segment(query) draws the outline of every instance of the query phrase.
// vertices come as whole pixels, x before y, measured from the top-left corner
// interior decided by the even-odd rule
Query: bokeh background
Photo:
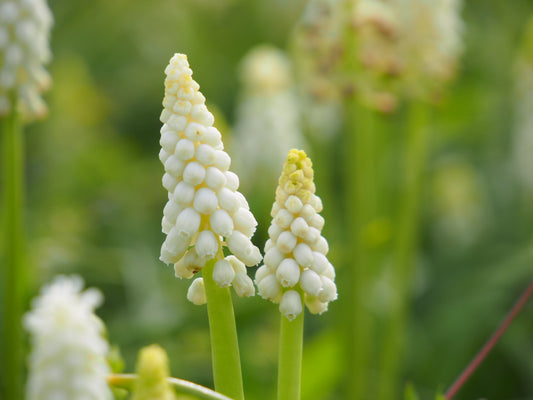
[[[237,174],[247,172],[237,153],[234,132],[243,89],[241,60],[257,45],[270,44],[288,51],[292,34],[305,5],[303,0],[137,0],[49,1],[55,20],[51,43],[53,61],[49,67],[55,84],[45,98],[49,106],[48,119],[27,127],[27,215],[28,249],[33,294],[56,274],[82,274],[88,286],[100,287],[106,300],[98,312],[106,324],[110,342],[119,346],[128,371],[132,371],[139,348],[159,342],[170,354],[172,375],[210,386],[212,382],[206,307],[194,306],[185,299],[188,282],[175,279],[173,270],[157,260],[164,236],[159,226],[167,194],[161,185],[162,167],[158,159],[161,103],[163,96],[163,70],[174,52],[186,53],[235,165]],[[458,78],[431,117],[431,147],[423,190],[421,234],[406,347],[401,367],[402,381],[413,381],[423,398],[430,398],[437,389],[447,387],[488,337],[532,277],[533,195],[518,182],[514,158],[516,59],[533,5],[529,0],[467,0],[463,7],[465,52],[461,58]],[[344,184],[340,174],[341,132],[324,142],[308,137],[305,148],[315,160],[317,192],[324,200],[326,221],[324,232],[330,243],[330,259],[337,268],[339,299],[324,316],[306,316],[303,389],[303,400],[344,399],[343,385],[351,374],[346,370],[343,343],[347,288],[342,282],[351,261],[343,259]],[[533,399],[533,308],[530,304],[517,319],[457,399]],[[275,393],[279,313],[277,307],[258,298],[234,298],[247,396],[251,399],[272,399]],[[264,244],[278,171],[261,170],[242,188],[260,224],[254,240],[261,248]],[[390,294],[386,276],[378,269],[368,309],[378,325],[384,311],[382,303]],[[377,222],[377,246],[383,250],[382,264],[386,265],[390,222],[386,215]],[[394,186],[394,164],[384,155],[382,165]],[[383,118],[388,126],[401,126],[401,113]],[[388,148],[392,154],[401,136],[391,129]],[[369,386],[380,385],[376,377],[369,364]],[[385,198],[394,207],[394,198]]]

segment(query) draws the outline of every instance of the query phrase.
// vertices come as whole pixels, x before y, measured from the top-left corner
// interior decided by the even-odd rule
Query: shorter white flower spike
[[[82,292],[83,280],[77,276],[59,276],[50,284],[43,287],[39,296],[33,302],[33,309],[24,317],[24,323],[30,334],[32,349],[29,359],[29,372],[26,396],[28,400],[87,399],[99,400],[113,398],[106,379],[110,371],[106,358],[109,346],[103,337],[105,327],[103,323],[94,313],[94,309],[102,303],[103,298],[101,292],[96,289],[88,289]]]
[[[165,169],[162,184],[168,191],[168,202],[163,211],[162,230],[167,236],[162,246],[160,259],[167,264],[174,264],[176,277],[190,279],[205,266],[206,262],[222,256],[222,246],[226,245],[244,267],[257,265],[262,259],[259,249],[252,244],[251,238],[256,229],[257,223],[243,195],[238,192],[239,178],[230,170],[231,158],[224,150],[220,132],[213,126],[214,118],[205,105],[205,97],[199,92],[199,86],[193,79],[186,55],[175,53],[166,69],[164,108],[160,118],[162,122],[159,157]],[[217,260],[212,277],[220,287],[233,286],[239,296],[254,295],[253,282],[246,276],[246,269],[236,271],[234,262],[228,257],[224,260]],[[202,280],[195,280],[189,290],[187,298],[196,304],[205,304],[205,291]]]
[[[325,220],[318,214],[322,209],[322,203],[319,197],[314,194],[313,172],[311,162],[303,151],[291,150],[284,165],[276,193],[276,200],[272,208],[272,224],[268,230],[270,238],[265,245],[264,265],[257,270],[255,280],[260,296],[279,305],[280,312],[291,321],[302,312],[304,302],[311,313],[319,314],[327,310],[328,303],[337,299],[337,290],[334,282],[335,272],[333,267],[326,257],[328,247],[326,239],[320,235]]]

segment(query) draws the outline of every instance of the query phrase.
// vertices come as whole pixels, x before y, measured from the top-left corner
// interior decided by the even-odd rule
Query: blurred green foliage
[[[28,128],[28,229],[33,291],[57,273],[78,273],[104,292],[106,303],[98,312],[107,324],[110,342],[119,345],[128,371],[132,371],[138,349],[157,342],[170,354],[172,375],[211,386],[209,338],[206,309],[186,302],[187,282],[176,279],[173,271],[157,260],[163,236],[159,227],[166,194],[160,183],[162,168],[158,159],[161,102],[163,95],[163,70],[173,52],[186,53],[210,108],[215,107],[231,127],[239,91],[238,62],[256,44],[271,43],[285,49],[304,1],[260,0],[158,0],[95,0],[91,2],[56,0],[49,2],[56,19],[52,37],[54,87],[46,98],[51,112],[45,121]],[[431,155],[424,200],[422,238],[403,378],[415,383],[421,399],[433,398],[437,386],[449,385],[483,343],[533,275],[532,233],[533,196],[520,190],[510,171],[510,142],[513,132],[513,64],[528,16],[533,13],[533,3],[527,0],[468,0],[464,5],[466,51],[462,59],[460,76],[443,103],[434,113]],[[325,235],[330,241],[332,263],[337,266],[341,298],[321,317],[310,316],[306,321],[303,375],[303,400],[342,399],[341,382],[351,375],[343,369],[343,275],[350,262],[341,258],[340,239],[344,211],[339,196],[343,189],[335,159],[342,152],[335,141],[312,151],[319,195],[324,199],[326,220]],[[498,346],[456,398],[533,399],[533,319],[530,305],[511,327]],[[250,399],[271,399],[275,394],[278,315],[276,307],[256,297],[251,299],[234,298],[244,371],[245,391]],[[388,179],[382,193],[387,193],[385,209],[394,209],[395,175],[394,153],[399,137],[381,137],[385,151],[379,169]],[[274,194],[271,199],[247,193],[252,211],[263,218],[254,240],[261,248],[265,241],[268,214]],[[390,285],[384,272],[376,271],[376,296],[369,300],[369,310],[378,322],[383,318],[380,302],[387,302]],[[390,211],[368,229],[369,241],[385,247],[390,240]],[[394,116],[382,122],[393,129],[402,117]],[[453,192],[459,183],[467,187],[456,197]],[[231,142],[230,129],[222,129],[227,143]],[[385,250],[382,263],[388,263]]]

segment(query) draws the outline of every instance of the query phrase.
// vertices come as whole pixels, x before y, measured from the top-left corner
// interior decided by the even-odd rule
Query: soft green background
[[[107,302],[98,312],[107,325],[110,342],[119,345],[130,372],[139,348],[157,342],[170,353],[172,375],[211,386],[211,375],[206,308],[190,305],[185,296],[189,281],[180,281],[158,258],[163,236],[159,225],[167,195],[160,182],[163,170],[158,159],[161,102],[163,97],[163,70],[174,52],[188,53],[190,64],[227,143],[231,143],[231,129],[239,92],[238,63],[255,44],[271,43],[285,49],[304,1],[264,0],[144,0],[50,0],[55,19],[51,45],[54,58],[49,68],[55,83],[46,100],[50,109],[48,118],[27,128],[27,151],[29,264],[34,295],[40,285],[60,273],[81,273],[88,285],[101,288]],[[423,202],[422,238],[405,362],[402,367],[404,381],[413,381],[424,398],[449,385],[490,334],[533,275],[532,233],[533,199],[524,195],[512,181],[510,167],[510,142],[513,132],[513,64],[527,19],[533,12],[531,0],[466,0],[464,8],[466,52],[462,58],[460,76],[432,120],[432,147]],[[533,399],[533,308],[528,306],[456,399]],[[349,371],[343,370],[344,292],[323,317],[306,316],[303,400],[342,399],[342,382],[349,378]],[[278,308],[257,298],[235,300],[246,391],[249,399],[272,399],[275,394]],[[340,236],[343,212],[338,194],[344,190],[336,165],[316,163],[318,193],[324,200],[327,218],[324,233],[330,242],[332,262],[337,266],[339,287],[350,262],[341,262]],[[469,244],[436,229],[447,208],[440,187],[463,177],[472,190],[465,200],[466,215],[474,215],[474,231],[480,232]],[[246,192],[256,215],[267,215],[275,193],[267,200]],[[379,300],[387,295],[387,286],[378,286],[378,294],[368,307],[378,322],[383,318]],[[376,227],[379,245],[387,246],[387,219]],[[255,242],[262,247],[270,220],[261,220]],[[394,192],[394,170],[386,160],[382,166],[391,177],[390,191]],[[397,146],[400,135],[391,131],[390,148]]]

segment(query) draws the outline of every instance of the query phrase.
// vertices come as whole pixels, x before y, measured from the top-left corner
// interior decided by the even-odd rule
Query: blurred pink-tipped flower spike
[[[83,280],[77,276],[59,276],[53,282],[42,289],[40,296],[33,301],[33,310],[26,314],[24,322],[31,336],[32,350],[29,359],[29,374],[27,386],[27,400],[87,399],[99,400],[112,398],[110,390],[105,380],[110,371],[106,358],[109,346],[103,336],[104,324],[94,313],[94,309],[103,302],[101,292],[96,289],[89,289],[82,292]]]
[[[265,245],[264,265],[257,270],[255,279],[259,293],[263,298],[279,304],[280,312],[290,320],[296,318],[303,310],[302,298],[309,311],[314,314],[319,314],[327,310],[329,302],[338,298],[335,282],[335,269],[326,257],[329,248],[326,240],[321,234],[325,219],[318,214],[322,209],[321,199],[315,195],[315,186],[313,180],[313,171],[311,161],[302,150],[291,150],[284,165],[272,210],[273,220],[268,232],[270,238]]]
[[[243,195],[238,191],[239,177],[229,170],[231,158],[224,150],[220,132],[213,126],[214,118],[205,105],[205,98],[199,90],[199,86],[192,78],[192,73],[185,55],[175,53],[166,69],[164,108],[160,118],[163,123],[160,142],[162,148],[159,155],[165,169],[163,185],[168,191],[168,202],[163,211],[162,230],[167,236],[162,246],[160,259],[165,263],[174,265],[176,276],[182,278],[190,278],[204,267],[208,260],[219,258],[214,268],[213,278],[220,287],[233,286],[239,296],[254,295],[253,283],[246,273],[245,265],[254,266],[262,260],[260,250],[252,244],[251,237],[255,231],[257,223]],[[187,297],[195,304],[203,304],[202,282],[196,280]],[[226,245],[235,256],[223,258],[222,245]]]
[[[50,77],[43,65],[49,62],[51,58],[49,46],[49,38],[53,17],[47,5],[45,0],[13,0],[0,2],[0,116],[6,115],[18,106],[12,102],[17,101],[23,116],[27,119],[39,118],[46,114],[46,107],[41,97],[41,93],[49,88],[51,81]]]

